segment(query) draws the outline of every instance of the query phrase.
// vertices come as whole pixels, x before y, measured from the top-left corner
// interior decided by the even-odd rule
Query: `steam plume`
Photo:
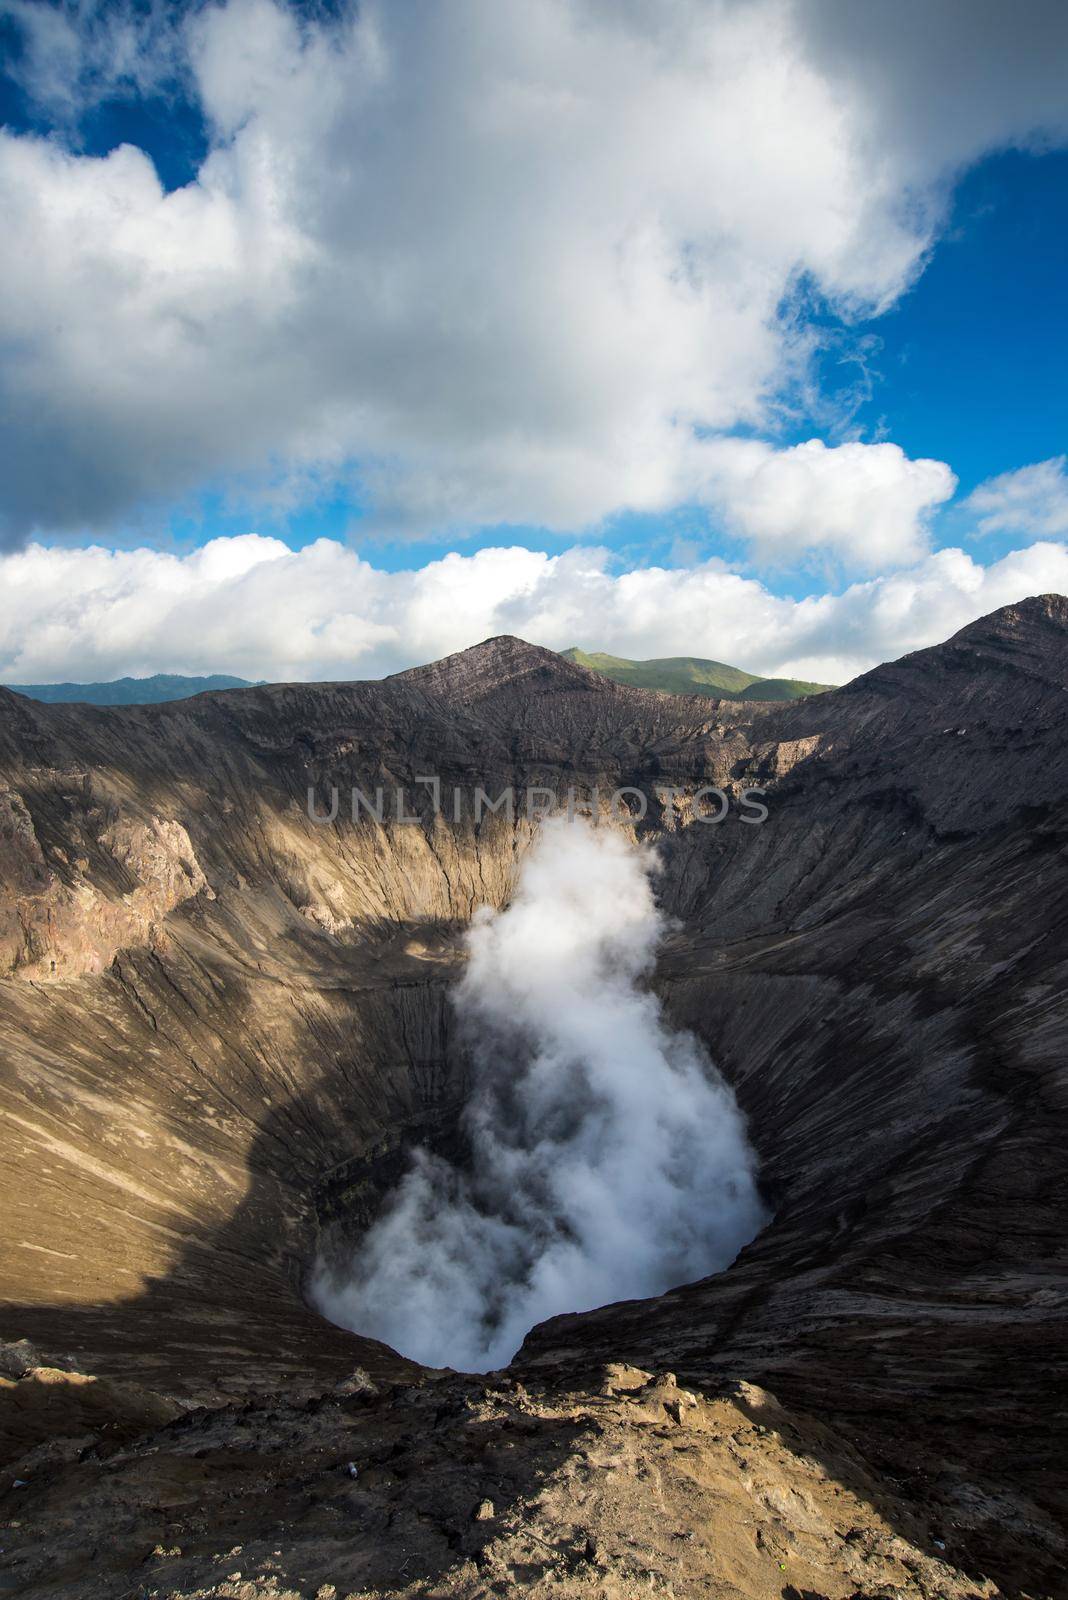
[[[375,1337],[429,1365],[486,1371],[507,1363],[532,1325],[554,1314],[657,1293],[725,1268],[765,1220],[754,1182],[754,1162],[734,1098],[693,1036],[668,1029],[655,996],[642,986],[664,926],[649,883],[653,861],[615,832],[560,820],[544,824],[507,911],[479,914],[467,936],[470,961],[455,1000],[472,1040],[477,1085],[466,1117],[473,1162],[464,1174],[423,1150],[342,1273],[319,1264],[312,1289],[317,1306],[334,1322]]]

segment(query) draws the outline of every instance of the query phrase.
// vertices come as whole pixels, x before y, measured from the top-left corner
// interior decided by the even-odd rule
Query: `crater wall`
[[[729,1373],[867,1429],[887,1468],[907,1479],[921,1434],[957,1476],[1051,1515],[1063,1490],[1064,1385],[1065,978],[1068,601],[1041,596],[832,693],[785,705],[724,704],[624,688],[522,642],[504,639],[379,684],[270,686],[141,709],[41,706],[0,691],[0,1009],[4,1335],[72,1356],[81,1367],[196,1396],[331,1380],[358,1362],[378,1374],[405,1368],[396,1355],[324,1324],[299,1291],[324,1206],[357,1211],[368,1162],[395,1159],[397,1129],[447,1125],[466,1089],[447,992],[461,961],[459,936],[477,905],[505,903],[532,829],[524,817],[431,818],[422,774],[461,788],[639,786],[654,798],[636,833],[662,846],[661,900],[677,920],[654,979],[675,1019],[699,1032],[739,1093],[776,1216],[727,1274],[650,1302],[557,1319],[531,1331],[517,1364],[545,1376],[622,1358],[710,1383]],[[422,794],[420,825],[309,821],[305,798],[357,786]],[[765,825],[697,822],[684,793],[704,784],[766,788]]]

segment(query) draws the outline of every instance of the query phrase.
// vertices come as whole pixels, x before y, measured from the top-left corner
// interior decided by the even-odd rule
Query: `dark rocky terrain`
[[[1066,1594],[1068,1039],[1068,599],[1046,595],[1006,609],[837,691],[789,704],[727,703],[630,688],[507,637],[380,683],[261,687],[137,709],[45,706],[0,691],[0,1105],[4,1125],[2,1338],[35,1347],[0,1351],[0,1593],[95,1595],[474,1594],[544,1593],[815,1596]],[[448,1139],[466,1084],[447,993],[460,962],[458,937],[478,904],[505,904],[532,827],[523,818],[433,819],[419,774],[454,786],[639,787],[653,798],[639,831],[662,842],[661,899],[678,920],[654,980],[674,1018],[703,1036],[746,1111],[774,1219],[727,1273],[658,1298],[541,1324],[501,1381],[425,1374],[383,1347],[328,1326],[302,1303],[301,1284],[322,1220],[369,1217],[414,1138]],[[709,783],[767,788],[765,825],[696,822],[687,793]],[[405,782],[421,826],[348,821],[344,796]],[[305,813],[306,788],[344,793],[337,824],[317,827]]]

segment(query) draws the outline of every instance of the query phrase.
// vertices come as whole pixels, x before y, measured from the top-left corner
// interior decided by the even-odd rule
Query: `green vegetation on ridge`
[[[658,658],[640,661],[617,657],[601,652],[586,652],[576,646],[561,652],[569,660],[609,677],[622,684],[674,693],[738,700],[784,701],[826,691],[831,685],[784,678],[763,678],[724,663],[693,657]]]

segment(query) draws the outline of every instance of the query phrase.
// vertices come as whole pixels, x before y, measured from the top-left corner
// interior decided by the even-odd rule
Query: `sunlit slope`
[[[784,678],[762,678],[721,662],[693,657],[656,658],[647,660],[631,660],[600,652],[589,652],[573,647],[561,653],[570,660],[624,684],[681,694],[704,694],[711,697],[741,700],[783,701],[823,692],[833,685]]]

